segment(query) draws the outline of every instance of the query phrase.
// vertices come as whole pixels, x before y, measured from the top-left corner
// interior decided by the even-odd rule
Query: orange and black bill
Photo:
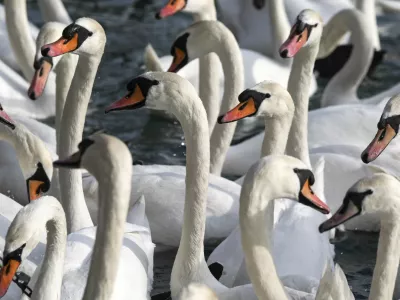
[[[35,62],[34,66],[35,70],[35,73],[32,79],[31,84],[28,90],[28,95],[30,99],[35,100],[42,95],[43,92],[45,88],[49,75],[51,72],[53,66],[52,59],[53,58],[47,57],[42,57],[39,61]]]
[[[186,1],[188,0],[169,0],[167,5],[166,5],[156,14],[156,18],[159,19],[165,18],[169,16],[171,16],[180,11],[184,9],[186,5]]]
[[[42,196],[42,191],[41,189],[44,184],[44,182],[43,181],[35,180],[28,180],[28,185],[29,201],[32,201],[36,200]]]
[[[13,252],[11,252],[5,256],[3,262],[3,266],[0,270],[0,298],[4,297],[7,292],[8,289],[21,263],[21,258],[22,252],[26,244],[25,244]]]
[[[309,36],[311,32],[311,28],[300,21],[298,21],[292,28],[289,36],[287,40],[283,43],[279,49],[280,56],[283,58],[290,58],[294,57],[307,41]]]
[[[10,128],[14,130],[16,126],[15,127],[15,122],[9,117],[7,113],[6,113],[0,103],[0,123],[2,123],[9,127]]]
[[[361,158],[364,163],[368,163],[375,160],[384,150],[389,144],[392,140],[397,134],[396,130],[389,124],[386,124],[384,127],[379,129],[376,135],[369,145],[367,147],[361,154]]]
[[[257,110],[256,104],[254,98],[250,97],[249,99],[245,101],[240,103],[234,108],[223,115],[219,116],[218,119],[218,123],[221,124],[232,122],[248,117],[252,116],[256,114]]]
[[[51,57],[55,57],[76,50],[78,47],[78,32],[77,32],[73,34],[72,38],[66,38],[62,37],[58,40],[52,43],[42,46],[41,51],[43,56]]]
[[[106,108],[105,113],[108,113],[112,111],[125,110],[130,110],[139,108],[144,106],[146,98],[145,98],[139,85],[137,84],[136,84],[133,91],[128,93],[126,96],[119,100],[113,103],[109,106]]]
[[[301,189],[299,197],[299,202],[312,208],[324,214],[326,214],[330,213],[330,208],[315,194],[311,188],[310,181],[310,179],[307,179]]]
[[[176,73],[177,72],[181,69],[187,64],[188,60],[186,53],[182,50],[177,47],[174,47],[173,50],[173,61],[171,65],[168,70],[168,72],[172,72]]]

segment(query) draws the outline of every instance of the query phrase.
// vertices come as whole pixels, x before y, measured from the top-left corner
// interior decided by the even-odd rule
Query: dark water
[[[191,23],[191,17],[182,14],[160,21],[155,20],[154,15],[157,9],[161,7],[165,0],[136,0],[132,5],[130,0],[119,0],[97,1],[68,0],[64,2],[73,19],[84,16],[95,18],[104,26],[107,34],[107,46],[94,88],[85,127],[85,134],[90,134],[99,130],[119,137],[128,144],[135,159],[141,159],[144,163],[177,164],[185,164],[185,148],[182,131],[178,123],[151,113],[144,109],[123,113],[104,115],[104,107],[121,97],[125,92],[125,86],[129,80],[143,72],[143,50],[148,43],[152,43],[159,55],[168,54],[171,43],[180,31]],[[337,260],[346,273],[350,284],[357,299],[367,299],[376,255],[377,234],[359,233],[350,233],[349,238],[336,247]],[[360,97],[371,95],[383,90],[397,82],[400,77],[400,45],[399,40],[400,30],[396,26],[400,22],[400,17],[393,15],[386,15],[378,19],[380,28],[388,28],[389,35],[385,33],[381,36],[382,48],[388,51],[384,64],[379,66],[373,78],[364,81],[359,92]],[[175,251],[155,255],[155,276],[154,293],[168,289],[170,272],[172,267]],[[261,130],[263,124],[254,124],[249,127],[239,126],[235,139],[237,140]],[[30,18],[38,25],[42,24],[35,1],[29,3]],[[326,82],[319,80],[321,87],[310,103],[310,108],[318,108],[319,98]],[[208,253],[213,249],[207,249]]]

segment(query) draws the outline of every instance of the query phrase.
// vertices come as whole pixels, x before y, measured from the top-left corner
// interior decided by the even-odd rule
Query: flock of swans
[[[0,76],[2,91],[0,110],[0,249],[2,256],[0,275],[0,299],[150,299],[153,283],[153,253],[178,246],[171,276],[170,292],[154,295],[153,299],[271,299],[355,299],[342,270],[334,261],[334,241],[341,238],[346,230],[381,231],[369,299],[383,300],[400,298],[400,283],[396,284],[400,253],[400,184],[399,141],[396,137],[400,124],[400,84],[367,99],[358,99],[357,88],[382,57],[376,22],[375,4],[399,11],[394,1],[358,0],[355,5],[349,1],[281,0],[219,1],[224,23],[217,21],[214,0],[170,0],[155,16],[160,19],[185,11],[194,15],[195,23],[178,35],[171,47],[171,56],[159,58],[150,44],[145,50],[144,57],[148,71],[127,83],[125,96],[109,105],[104,113],[148,108],[163,111],[176,118],[182,127],[186,144],[186,166],[133,164],[132,154],[119,138],[102,133],[83,138],[84,123],[93,87],[106,44],[106,32],[96,20],[85,17],[72,21],[60,0],[38,0],[46,23],[39,31],[28,22],[26,0],[4,0],[2,31],[5,42],[0,48]],[[252,116],[265,119],[265,131],[236,145],[231,144],[238,120],[253,120]],[[315,72],[332,75],[322,97],[322,108],[308,112],[309,98],[316,90]],[[222,241],[206,262],[203,245],[217,239]],[[55,115],[55,130],[37,120]],[[241,176],[236,182],[220,176],[223,174]],[[350,44],[338,46],[348,32]],[[340,59],[331,70],[326,69],[333,59]]]

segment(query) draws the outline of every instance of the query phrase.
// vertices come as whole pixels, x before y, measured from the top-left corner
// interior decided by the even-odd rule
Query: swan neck
[[[221,112],[227,112],[239,103],[238,100],[238,95],[244,90],[244,69],[243,60],[240,49],[232,33],[228,30],[221,31],[220,45],[216,45],[217,53],[222,64],[224,75],[224,92],[221,107]],[[223,164],[225,160],[226,154],[229,149],[236,128],[237,122],[234,122],[226,124],[217,124],[211,135],[210,144],[210,157],[211,161],[210,168],[210,173],[217,175],[221,175]],[[212,121],[215,123],[216,119]]]
[[[195,13],[193,13],[193,17],[194,23],[196,23],[200,21],[209,20],[217,20],[217,14],[216,7],[213,1],[211,2],[210,0],[210,5],[207,6],[206,9],[202,9],[201,12]]]
[[[239,212],[240,226],[242,234],[241,238],[245,259],[247,271],[258,299],[264,299],[268,300],[277,299],[287,299],[285,292],[277,274],[272,255],[270,251],[271,247],[270,238],[273,224],[274,200],[265,189],[261,192],[260,182],[256,182],[248,179],[246,175],[240,198],[240,208]]]
[[[261,157],[272,155],[281,155],[285,154],[286,144],[287,146],[288,137],[293,118],[294,110],[291,110],[290,113],[284,115],[271,118],[265,118],[265,132],[262,146]]]
[[[186,144],[186,180],[184,212],[184,216],[180,243],[178,251],[173,267],[171,279],[171,292],[173,297],[178,297],[182,288],[186,286],[193,280],[199,277],[199,270],[205,262],[204,253],[204,241],[209,170],[209,135],[206,120],[206,114],[203,105],[197,95],[192,95],[185,99],[173,99],[175,105],[171,107],[171,111],[179,121],[182,127],[184,133]]]
[[[380,41],[376,15],[376,5],[375,0],[355,0],[355,5],[357,9],[363,13],[366,17],[366,19],[370,27],[370,34],[372,34],[373,41],[373,45],[376,51],[377,50],[381,50],[381,46]]]
[[[79,143],[82,139],[83,132],[86,113],[92,90],[93,85],[102,54],[95,56],[79,56],[75,73],[67,96],[61,121],[60,136],[62,136],[60,150],[60,157],[65,158],[75,152]],[[85,201],[83,192],[81,170],[61,169],[59,172],[62,203],[67,216],[68,233],[73,232],[83,228],[93,226]]]
[[[319,43],[315,43],[306,48],[301,49],[294,59],[288,83],[288,91],[293,99],[295,108],[292,125],[290,131],[286,149],[287,155],[295,157],[301,160],[309,167],[311,166],[308,149],[308,116],[309,94],[310,85],[312,80],[314,64],[318,53]]]
[[[273,58],[283,65],[289,65],[291,60],[284,59],[280,56],[278,51],[279,47],[283,44],[287,37],[290,31],[290,24],[285,8],[283,0],[273,0],[269,2],[269,16],[271,20],[273,39],[273,45],[274,49],[273,54]]]
[[[106,171],[108,176],[98,176],[92,172],[99,183],[99,203],[98,220],[99,220],[88,279],[83,298],[84,300],[101,299],[112,299],[113,289],[119,266],[119,262],[125,229],[125,224],[128,212],[131,190],[132,166],[132,161],[119,161],[114,159],[107,162],[95,173],[102,174]]]
[[[49,206],[53,211],[51,219],[50,218],[46,225],[47,231],[47,241],[46,250],[43,261],[37,281],[31,297],[32,300],[47,299],[59,299],[61,289],[63,273],[64,258],[65,254],[67,238],[67,233],[65,216],[64,212],[61,208]]]
[[[26,0],[4,0],[5,9],[7,30],[9,39],[18,64],[26,80],[30,81],[34,74],[33,65],[36,47],[33,39],[31,33],[28,20],[27,11]]]
[[[394,290],[400,256],[400,224],[398,220],[400,216],[397,214],[392,219],[381,221],[381,226],[377,254],[377,258],[374,270],[370,294],[369,299],[379,300],[392,299]]]
[[[64,5],[61,0],[39,0],[38,2],[40,10],[43,16],[44,21],[47,22],[60,22],[66,25],[68,25],[73,22],[72,21]]]

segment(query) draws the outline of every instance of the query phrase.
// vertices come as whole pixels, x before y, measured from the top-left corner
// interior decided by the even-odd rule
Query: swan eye
[[[266,93],[265,96],[265,98],[270,98],[272,96],[268,93]]]

